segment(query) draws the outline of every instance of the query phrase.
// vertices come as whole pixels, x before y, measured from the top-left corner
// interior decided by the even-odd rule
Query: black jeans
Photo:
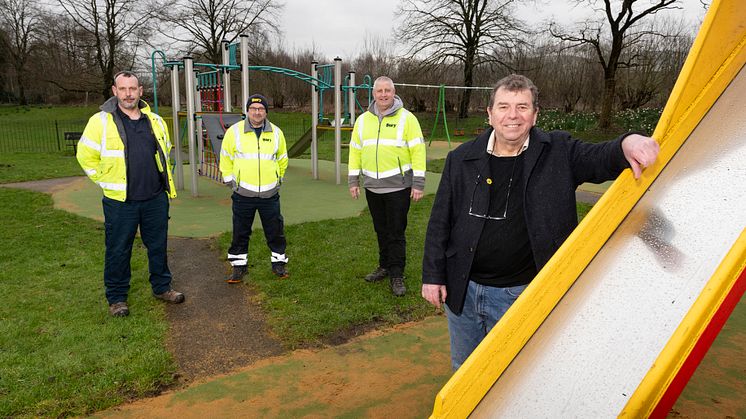
[[[147,249],[151,286],[153,293],[158,294],[169,291],[172,278],[167,262],[167,241],[169,202],[164,192],[149,200],[120,202],[106,197],[102,199],[104,216],[106,252],[104,274],[105,293],[109,304],[126,301],[130,287],[131,271],[130,263],[134,239],[139,226],[142,241]]]
[[[288,261],[286,254],[286,239],[284,233],[284,220],[280,211],[280,198],[279,193],[269,198],[245,197],[233,192],[232,198],[233,224],[233,231],[232,244],[228,251],[228,259],[232,266],[246,266],[249,242],[252,231],[252,225],[257,211],[258,211],[268,246],[271,252],[271,265],[284,264]]]
[[[382,194],[374,193],[366,190],[366,197],[377,236],[379,249],[379,265],[389,271],[390,277],[402,277],[406,263],[406,239],[405,235],[407,224],[407,217],[410,206],[411,187],[400,191]]]

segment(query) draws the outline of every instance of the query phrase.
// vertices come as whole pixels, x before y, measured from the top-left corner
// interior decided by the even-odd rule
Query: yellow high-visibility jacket
[[[219,167],[225,183],[234,181],[238,187],[237,193],[243,196],[251,197],[268,198],[273,196],[278,192],[288,165],[288,158],[285,138],[281,129],[265,119],[264,127],[258,139],[255,132],[248,121],[241,121],[233,125],[226,131],[221,148]]]
[[[360,186],[360,176],[362,173],[362,186],[369,189],[382,188],[403,188],[412,187],[419,190],[425,190],[426,149],[421,128],[415,115],[401,107],[401,100],[396,100],[394,106],[399,108],[381,119],[370,109],[357,118],[351,136],[348,167],[348,183],[350,187]]]
[[[83,170],[90,179],[101,187],[105,197],[124,202],[127,197],[127,151],[125,141],[124,129],[121,121],[116,113],[118,102],[116,97],[112,97],[100,107],[101,111],[92,116],[89,120],[78,143],[76,157]],[[170,198],[176,198],[176,191],[170,167],[169,153],[172,147],[168,131],[162,118],[158,115],[151,112],[148,104],[141,100],[139,106],[142,113],[147,116],[158,146],[154,158],[158,169],[162,177],[165,191]]]

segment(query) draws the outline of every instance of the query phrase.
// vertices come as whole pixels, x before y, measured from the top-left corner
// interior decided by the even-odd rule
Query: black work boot
[[[388,270],[379,266],[374,270],[374,271],[366,275],[364,279],[368,282],[376,282],[380,281],[388,276]]]
[[[280,263],[272,266],[272,270],[273,274],[277,276],[279,278],[287,278],[289,277],[289,273],[286,267],[286,264],[282,263]]]
[[[404,284],[404,277],[392,277],[390,280],[390,285],[392,293],[396,296],[404,296],[406,292],[406,288]]]
[[[247,266],[233,266],[232,274],[227,278],[227,283],[232,284],[237,284],[242,282],[243,278],[247,272]]]

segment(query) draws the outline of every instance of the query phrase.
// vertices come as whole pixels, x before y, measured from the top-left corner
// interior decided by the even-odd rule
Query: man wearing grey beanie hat
[[[286,267],[288,261],[284,231],[284,220],[281,214],[279,190],[288,164],[286,141],[282,130],[267,119],[268,101],[264,96],[256,94],[249,97],[247,104],[247,119],[236,123],[227,130],[221,148],[219,167],[222,173],[224,183],[232,187],[233,238],[228,253],[228,259],[233,268],[227,283],[240,283],[246,274],[249,241],[255,215],[258,211],[271,256],[272,273],[281,278],[289,277]]]

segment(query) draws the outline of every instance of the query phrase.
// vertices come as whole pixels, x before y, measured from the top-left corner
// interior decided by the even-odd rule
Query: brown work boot
[[[366,275],[364,279],[368,282],[376,282],[380,281],[388,276],[388,270],[380,266],[378,266],[374,271]]]
[[[170,303],[179,304],[185,302],[185,297],[183,293],[170,289],[164,293],[158,294],[152,294],[156,298]]]
[[[129,311],[127,302],[118,302],[109,305],[109,312],[111,316],[116,317],[125,317],[129,315]]]
[[[233,266],[231,274],[226,281],[227,283],[232,284],[236,284],[241,283],[243,279],[247,272],[247,268],[244,264],[244,266]]]
[[[392,277],[390,280],[390,285],[392,293],[396,296],[404,296],[406,292],[406,288],[404,284],[404,277]]]

